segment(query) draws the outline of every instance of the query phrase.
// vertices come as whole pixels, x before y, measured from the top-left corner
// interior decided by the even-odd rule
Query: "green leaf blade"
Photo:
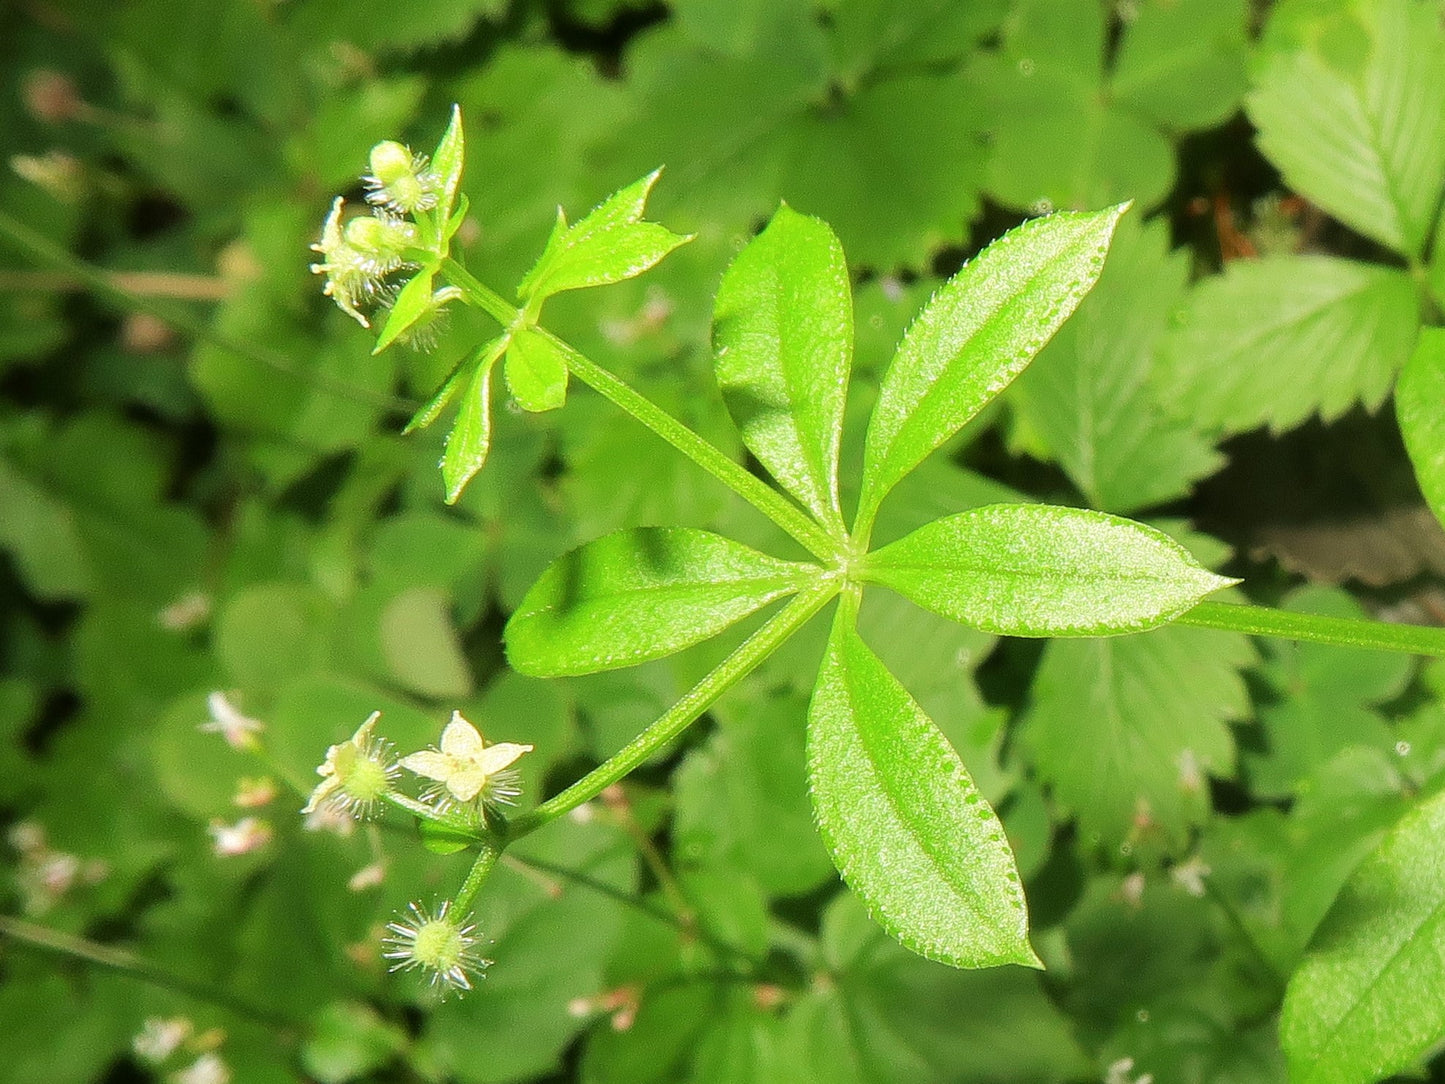
[[[568,370],[566,360],[552,340],[531,329],[526,329],[514,335],[505,358],[505,377],[509,391],[522,409],[535,413],[557,409],[565,404],[568,382]]]
[[[662,171],[658,170],[612,195],[580,221],[568,228],[562,215],[539,261],[523,280],[521,291],[524,302],[533,309],[550,296],[566,291],[616,283],[642,274],[692,237],[679,235],[658,224],[641,220],[648,194]]]
[[[372,354],[381,354],[428,312],[432,299],[433,270],[422,270],[413,276],[401,290],[387,315],[387,319],[379,335]]]
[[[464,392],[458,417],[448,437],[441,467],[448,505],[457,502],[468,481],[483,467],[490,449],[492,425],[490,408],[491,378],[494,367],[494,358],[483,363],[472,376]]]
[[[1063,507],[1019,504],[991,506],[936,520],[870,556],[864,574],[868,580],[891,588],[927,610],[991,633],[1016,636],[1099,635],[1135,632],[1162,624],[1193,606],[1207,594],[1236,582],[1208,572],[1176,541],[1150,527],[1103,513]]]
[[[1157,377],[1160,394],[1198,429],[1218,433],[1240,433],[1267,423],[1276,432],[1296,426],[1314,413],[1330,421],[1359,401],[1371,409],[1383,401],[1397,372],[1410,355],[1419,329],[1419,297],[1410,276],[1397,269],[1328,256],[1277,256],[1232,262],[1222,274],[1199,282],[1160,347]]]
[[[842,531],[837,472],[844,406],[852,356],[853,322],[851,291],[841,245],[828,225],[783,205],[766,229],[739,254],[724,276],[715,301],[713,342],[717,379],[729,411],[740,430],[745,444],[783,487],[800,500],[821,522]]]
[[[781,561],[709,532],[691,528],[648,527],[620,530],[573,550],[549,566],[520,603],[506,626],[506,646],[512,668],[533,676],[576,675],[629,666],[665,656],[713,636],[749,614],[801,587],[809,567]]]
[[[908,331],[883,380],[866,439],[863,484],[858,523],[869,526],[880,502],[897,482],[960,428],[1022,371],[1083,298],[1100,274],[1115,225],[1128,204],[1095,213],[1063,213],[1027,222],[988,247],[935,295]]]
[[[1293,1079],[1305,1084],[1352,1084],[1379,1079],[1410,1067],[1445,1035],[1445,972],[1439,967],[1445,946],[1445,797],[1439,794],[1407,814],[1351,876],[1315,936],[1307,956],[1288,984],[1279,1028]]]
[[[1396,386],[1396,405],[1400,428],[1422,492],[1435,517],[1445,524],[1445,408],[1445,335],[1445,329],[1427,328],[1422,330],[1418,343]]]
[[[1026,909],[1014,859],[996,815],[979,794],[957,754],[916,703],[858,636],[846,611],[839,612],[809,710],[808,747],[810,787],[819,829],[845,881],[865,902],[874,918],[905,946],[930,959],[958,967],[977,968],[1011,963],[1040,966],[1028,942]]]
[[[449,123],[431,159],[431,167],[440,178],[441,194],[438,204],[438,221],[447,223],[456,201],[457,193],[464,165],[464,141],[460,106],[454,104]]]
[[[1254,87],[1245,106],[1259,133],[1260,148],[1281,170],[1288,184],[1349,226],[1407,256],[1419,257],[1428,238],[1445,174],[1445,109],[1445,40],[1433,5],[1407,0],[1385,0],[1349,5],[1322,5],[1298,1],[1277,7],[1264,33]]]

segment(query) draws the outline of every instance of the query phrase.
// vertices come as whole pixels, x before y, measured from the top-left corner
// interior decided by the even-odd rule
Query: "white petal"
[[[487,774],[477,766],[471,765],[455,771],[447,777],[446,784],[449,791],[458,801],[467,802],[474,800],[481,791],[487,780]]]
[[[403,767],[416,774],[433,780],[444,781],[455,771],[455,761],[453,757],[436,751],[426,750],[406,756],[400,762]]]
[[[445,728],[441,736],[440,747],[443,752],[461,758],[474,758],[481,752],[484,742],[481,733],[458,712],[454,712],[450,721]]]
[[[507,768],[518,760],[522,755],[533,750],[533,745],[503,742],[487,747],[482,753],[479,759],[479,766],[488,776]]]

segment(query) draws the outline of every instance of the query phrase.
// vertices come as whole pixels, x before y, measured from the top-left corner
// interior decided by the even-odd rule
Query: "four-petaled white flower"
[[[483,803],[511,804],[518,793],[516,772],[511,767],[522,755],[532,750],[532,745],[506,742],[487,744],[480,732],[458,712],[453,712],[451,719],[443,731],[438,748],[414,753],[401,760],[403,767],[436,783],[427,796],[445,808],[455,804],[469,804],[480,798]]]
[[[315,788],[301,813],[310,815],[323,808],[335,809],[357,818],[369,815],[380,801],[390,790],[398,772],[390,743],[373,735],[372,730],[381,713],[377,711],[372,713],[361,725],[350,740],[330,747],[323,763],[316,769],[322,780]]]

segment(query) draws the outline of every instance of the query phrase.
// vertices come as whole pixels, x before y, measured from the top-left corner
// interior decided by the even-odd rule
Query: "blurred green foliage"
[[[1438,539],[1367,538],[1427,553],[1400,574],[1299,589],[1286,567],[1339,581],[1349,560],[1256,549],[1269,520],[1220,517],[1220,507],[1259,508],[1239,433],[1294,430],[1296,460],[1363,425],[1390,453],[1342,482],[1377,503],[1419,503],[1390,423],[1369,419],[1445,298],[1445,227],[1436,223],[1445,171],[1445,46],[1438,3],[1419,0],[521,0],[19,0],[0,9],[0,591],[0,911],[127,952],[261,1011],[254,1014],[0,938],[0,1081],[171,1080],[213,1051],[240,1081],[922,1082],[1284,1080],[1276,1026],[1283,986],[1350,872],[1445,771],[1445,677],[1437,666],[1190,629],[1032,648],[958,627],[889,596],[864,607],[862,633],[949,737],[1009,832],[1047,971],[958,972],[907,954],[842,891],[813,829],[803,781],[802,713],[827,630],[814,625],[715,708],[708,726],[612,796],[519,845],[477,904],[493,967],[471,996],[441,1004],[380,965],[380,927],[414,895],[448,894],[467,868],[387,831],[309,831],[296,812],[322,753],[375,709],[404,750],[430,745],[454,708],[496,739],[536,745],[521,765],[529,803],[614,752],[719,657],[713,644],[630,671],[545,683],[505,671],[498,633],[540,571],[563,551],[621,525],[692,525],[788,552],[769,524],[593,395],[575,393],[560,415],[498,410],[491,460],[454,508],[442,503],[439,432],[398,436],[411,412],[491,329],[476,313],[453,312],[433,353],[371,353],[372,338],[324,301],[306,263],[334,191],[350,191],[378,139],[433,146],[455,101],[468,127],[469,268],[497,287],[517,281],[542,248],[559,204],[575,219],[619,186],[665,164],[649,214],[696,239],[643,278],[550,303],[548,325],[733,454],[741,453],[711,375],[708,323],[722,269],[782,200],[834,225],[855,281],[859,342],[843,459],[857,462],[863,415],[903,328],[945,274],[1027,213],[1135,200],[1098,288],[1005,399],[896,490],[879,519],[880,544],[933,517],[1004,499],[1050,499],[1148,518],[1275,601],[1312,612],[1438,614]],[[264,724],[275,762],[262,764],[198,729],[213,691]],[[92,289],[15,239],[17,226],[102,269],[131,302]],[[1309,469],[1275,483],[1307,494],[1314,523],[1361,514]],[[148,1021],[185,1017],[190,1030],[156,1067],[133,1042]],[[216,831],[252,815],[273,834],[253,853],[218,856]],[[1388,846],[1345,894],[1351,908],[1388,876]],[[1391,847],[1412,854],[1429,810],[1407,819]],[[1406,1068],[1429,1041],[1358,1075]]]

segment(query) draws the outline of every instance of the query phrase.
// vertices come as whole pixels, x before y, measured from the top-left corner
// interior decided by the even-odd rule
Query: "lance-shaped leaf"
[[[938,291],[909,329],[882,382],[867,435],[859,524],[870,525],[880,502],[893,486],[1000,393],[1040,350],[1094,284],[1102,268],[1116,222],[1128,205],[1124,204],[1098,213],[1063,213],[1028,221],[992,244]]]
[[[430,165],[440,179],[441,193],[438,203],[439,211],[438,217],[445,224],[449,218],[457,196],[457,191],[464,165],[464,143],[460,107],[454,104],[449,123],[432,157]]]
[[[1236,582],[1208,572],[1176,541],[1154,528],[1096,511],[1044,505],[1008,504],[975,509],[931,522],[870,556],[862,573],[867,580],[888,586],[924,608],[991,633],[1020,636],[1093,635],[1133,632],[1159,625],[1184,612],[1209,593]]]
[[[1445,330],[1434,328],[1422,329],[1415,351],[1402,373],[1396,388],[1396,404],[1401,432],[1414,467],[1420,488],[1435,516],[1445,524]]]
[[[432,285],[435,273],[433,269],[423,269],[415,274],[400,291],[391,307],[372,354],[380,354],[404,334],[424,316],[428,314],[433,302]]]
[[[532,308],[547,298],[563,291],[618,282],[642,274],[692,237],[675,234],[659,224],[641,221],[648,193],[662,171],[658,170],[614,194],[576,224],[569,226],[559,209],[558,221],[540,258],[519,286],[519,296]]]
[[[930,719],[856,633],[851,616],[844,608],[835,623],[815,688],[808,721],[808,756],[811,794],[820,831],[845,881],[865,902],[874,918],[904,945],[926,957],[958,967],[982,967],[1010,963],[1039,966],[1027,938],[1027,914],[1015,862],[998,818],[977,790],[957,754]]]
[[[842,530],[837,481],[839,446],[853,341],[851,292],[841,245],[828,225],[784,206],[777,211],[767,228],[738,255],[724,276],[715,301],[713,340],[717,379],[728,408],[750,450],[781,485],[801,501],[821,522]]]
[[[464,393],[456,422],[448,437],[442,463],[442,471],[447,503],[455,503],[467,483],[482,467],[490,450],[491,434],[490,394],[491,378],[496,355],[489,353],[471,376]]]
[[[1445,795],[1436,795],[1407,815],[1352,874],[1314,937],[1311,948],[1288,986],[1280,1023],[1281,1040],[1290,1064],[1290,1079],[1305,1084],[1364,1084],[1409,1068],[1445,1036],[1445,875]]]
[[[506,627],[507,653],[513,669],[536,676],[576,675],[628,666],[666,656],[712,636],[770,602],[797,590],[815,570],[809,566],[777,560],[736,542],[697,528],[648,527],[619,530],[567,553],[548,567],[519,604]]]

